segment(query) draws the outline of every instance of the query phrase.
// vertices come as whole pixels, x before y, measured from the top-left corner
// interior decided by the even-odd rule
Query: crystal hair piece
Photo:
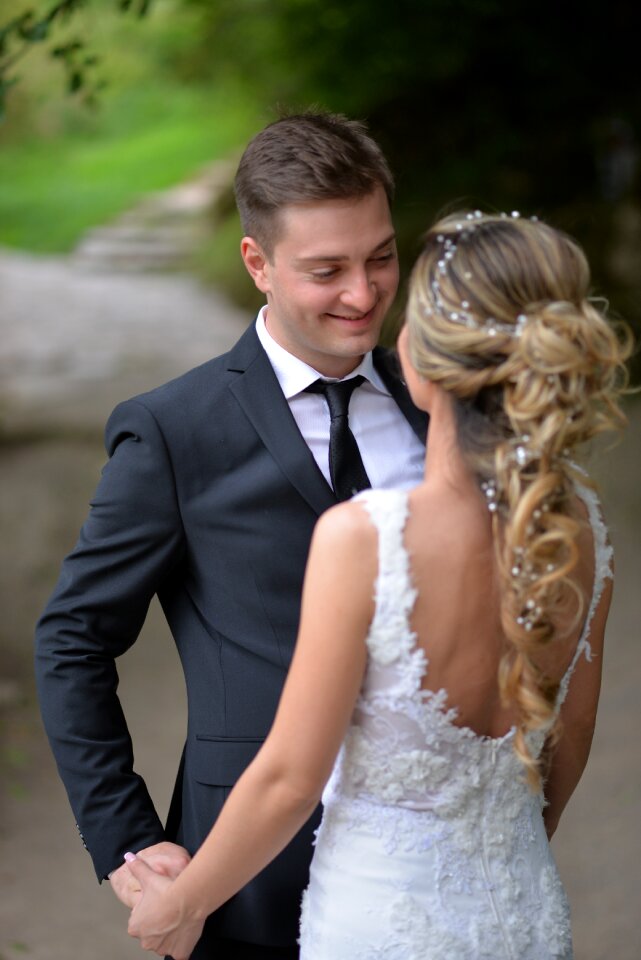
[[[527,558],[526,550],[518,545],[513,551],[510,572],[514,585],[525,596],[533,585],[542,575],[552,573],[556,568],[554,563],[546,563],[544,571],[536,570],[534,566]],[[540,623],[543,611],[532,597],[527,597],[515,618],[517,624],[529,632],[536,628]],[[486,499],[487,507],[491,514],[496,514],[501,508],[500,494],[495,480],[489,479],[479,484]],[[538,454],[528,448],[529,435],[515,438],[515,447],[511,456],[522,467],[529,458],[534,459]],[[542,515],[550,510],[550,501],[544,501],[541,506],[533,511],[532,520],[527,529],[528,534],[532,534]]]
[[[525,551],[523,547],[515,547],[512,557],[511,577],[518,589],[523,593],[527,593],[532,584],[541,576],[543,572],[537,572],[532,563],[527,560]],[[529,632],[538,625],[543,612],[534,599],[528,598],[524,603],[519,613],[515,618],[517,624]],[[488,480],[481,483],[481,489],[486,498],[488,510],[494,515],[499,509],[499,495],[495,481]],[[541,510],[537,509],[533,513],[533,520],[535,524],[541,517],[543,512],[547,512],[550,508],[548,503],[544,503]],[[549,574],[557,568],[552,562],[545,565],[545,573]],[[533,532],[533,527],[529,527],[528,532]]]
[[[543,576],[554,572],[557,566],[551,562],[546,563],[542,569],[537,570],[527,558],[527,552],[522,546],[516,546],[513,552],[510,571],[512,580],[522,593],[526,594],[533,583]],[[531,438],[528,433],[512,438],[509,459],[521,468],[526,468],[530,462],[538,459],[542,453],[531,444]],[[539,625],[544,610],[530,596],[524,603],[519,613],[515,618],[517,624],[529,632]],[[488,510],[493,516],[504,508],[497,481],[491,478],[480,482],[480,488],[485,497]],[[558,488],[532,512],[532,518],[526,529],[528,535],[533,534],[537,526],[542,520],[543,515],[550,511],[552,498],[562,491]],[[564,450],[557,459],[569,462],[574,469],[581,469],[569,459],[569,450]]]
[[[441,290],[439,276],[446,277],[448,273],[448,268],[457,251],[457,241],[438,233],[436,240],[443,245],[443,253],[437,264],[437,275],[431,284],[431,288],[434,306],[439,314],[446,319],[452,321],[472,330],[483,331],[492,337],[500,334],[519,338],[528,317],[524,314],[517,315],[514,325],[502,323],[491,317],[479,320],[469,311],[470,303],[463,299],[455,309],[446,303]],[[476,229],[475,222],[483,218],[482,212],[478,210],[473,213],[466,214],[465,222],[457,222],[454,227],[461,238],[471,235]],[[424,312],[428,316],[434,313],[430,306],[425,305]],[[510,215],[515,219],[521,217],[517,210]],[[468,280],[472,279],[472,274],[466,273],[464,277]],[[507,218],[507,214],[501,214],[501,217]]]

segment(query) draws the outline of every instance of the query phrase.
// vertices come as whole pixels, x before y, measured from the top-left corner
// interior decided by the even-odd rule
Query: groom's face
[[[364,354],[376,345],[384,318],[398,287],[398,266],[394,232],[387,198],[381,187],[367,196],[353,199],[318,201],[290,205],[280,212],[278,237],[269,260],[250,237],[243,240],[243,258],[258,288],[266,294],[268,306],[266,321],[268,331],[279,344],[327,377],[342,377],[355,368]]]

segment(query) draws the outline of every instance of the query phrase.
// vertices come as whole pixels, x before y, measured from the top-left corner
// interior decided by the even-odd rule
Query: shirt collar
[[[286,399],[290,400],[319,378],[331,380],[323,375],[299,358],[292,354],[275,341],[268,331],[265,322],[267,306],[263,306],[259,312],[256,321],[256,331],[261,344],[266,352]],[[389,392],[373,363],[371,350],[363,358],[358,367],[343,379],[348,379],[358,375],[362,376],[379,392],[389,397]]]

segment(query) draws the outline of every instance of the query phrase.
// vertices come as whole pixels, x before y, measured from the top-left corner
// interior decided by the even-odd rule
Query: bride
[[[415,404],[431,414],[424,481],[412,491],[367,491],[325,513],[317,525],[310,552],[296,652],[270,736],[238,783],[206,841],[183,873],[172,883],[129,853],[126,859],[144,891],[130,918],[129,931],[145,949],[187,959],[208,916],[276,856],[310,815],[322,794],[324,811],[301,913],[301,960],[451,960],[572,958],[568,906],[548,842],[587,762],[597,710],[605,623],[611,598],[612,553],[591,482],[574,463],[576,447],[624,419],[617,404],[629,349],[588,297],[589,274],[584,255],[568,237],[536,220],[476,213],[447,217],[430,230],[412,276],[406,324],[398,341],[404,374]]]

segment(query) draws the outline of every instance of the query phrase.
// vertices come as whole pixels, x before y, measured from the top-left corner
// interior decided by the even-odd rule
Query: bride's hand
[[[202,932],[204,921],[190,916],[185,904],[180,902],[171,892],[175,881],[157,873],[141,859],[127,857],[129,869],[141,885],[142,895],[131,913],[128,925],[128,934],[138,939],[142,948],[156,953],[160,956],[170,955],[175,960],[188,960]]]

